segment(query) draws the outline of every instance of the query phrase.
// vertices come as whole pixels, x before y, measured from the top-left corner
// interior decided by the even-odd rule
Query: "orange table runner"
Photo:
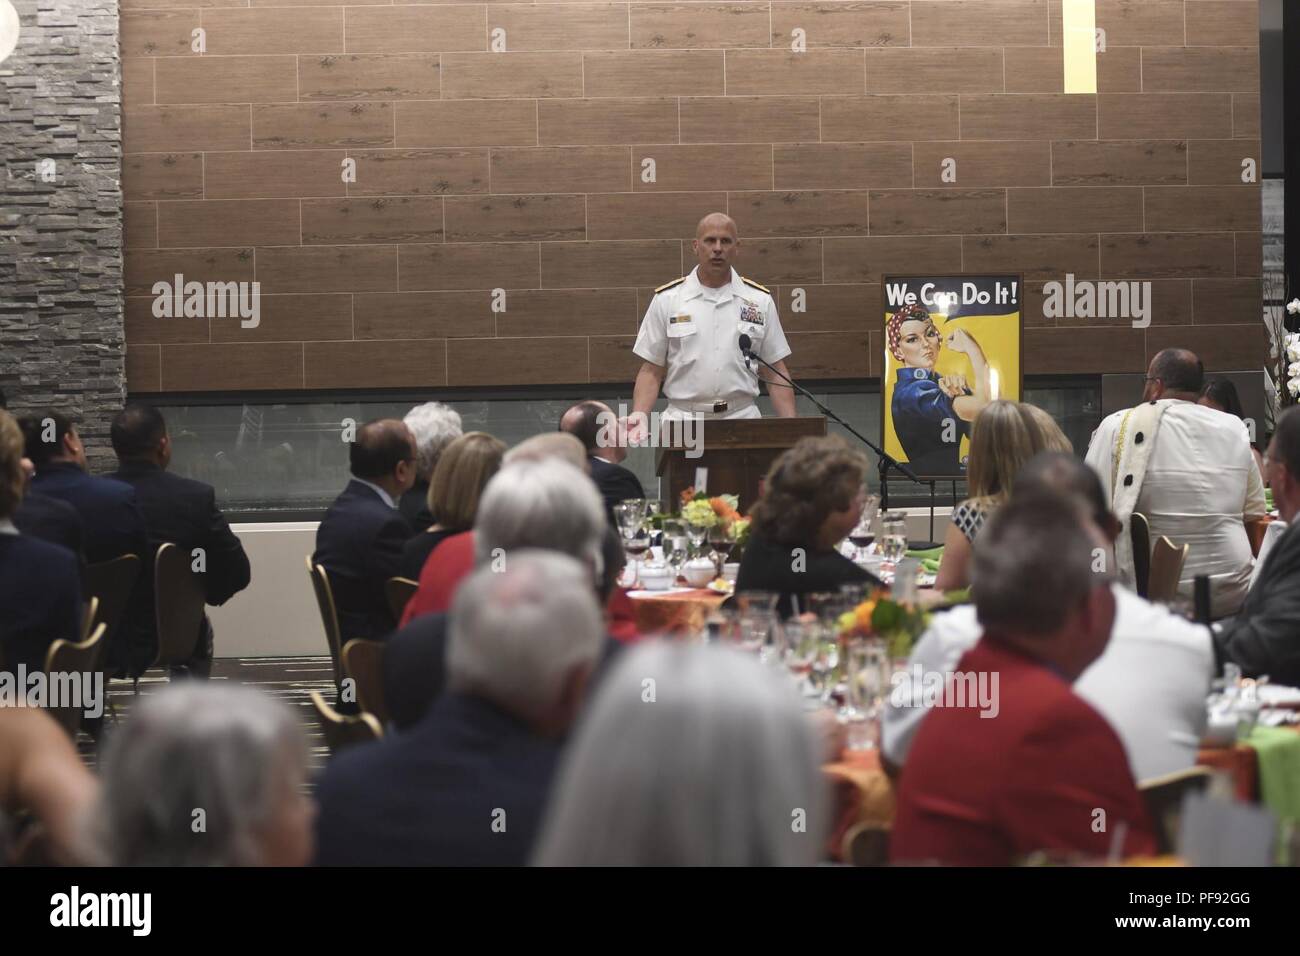
[[[680,634],[697,632],[703,628],[709,614],[726,600],[727,596],[707,589],[695,589],[687,591],[631,597],[638,631],[643,635],[658,633]]]

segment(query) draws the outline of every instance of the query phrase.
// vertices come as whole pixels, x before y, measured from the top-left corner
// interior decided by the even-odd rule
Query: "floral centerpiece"
[[[1286,297],[1278,282],[1267,282],[1265,293],[1265,321],[1270,337],[1270,366],[1266,369],[1269,389],[1272,393],[1272,402],[1265,408],[1270,412],[1267,430],[1271,432],[1279,415],[1289,407],[1300,402],[1300,331],[1293,331],[1300,323],[1300,298],[1293,298],[1283,306]]]
[[[930,615],[923,609],[910,603],[897,601],[885,589],[878,589],[853,609],[842,614],[836,624],[841,638],[876,637],[886,641],[890,657],[895,660],[906,659],[910,654],[914,643],[928,626]]]
[[[738,512],[738,496],[731,494],[711,496],[688,487],[682,493],[681,519],[688,523],[703,528],[725,527],[738,550],[743,547],[748,538],[751,520]]]

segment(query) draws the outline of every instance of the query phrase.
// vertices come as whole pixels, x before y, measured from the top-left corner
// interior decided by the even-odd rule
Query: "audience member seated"
[[[1211,378],[1205,382],[1197,404],[1232,415],[1243,422],[1253,457],[1267,488],[1267,479],[1263,457],[1257,447],[1255,438],[1246,422],[1246,417],[1236,387],[1231,380],[1224,378]]]
[[[68,502],[30,490],[30,482],[35,469],[28,458],[24,458],[25,483],[29,486],[18,509],[13,516],[13,522],[21,533],[62,546],[74,552],[84,562],[85,536],[84,525],[79,513]]]
[[[736,592],[763,591],[780,593],[778,610],[782,616],[790,616],[793,596],[799,599],[801,608],[806,610],[805,594],[836,591],[844,584],[880,585],[878,579],[841,554],[836,547],[859,522],[867,495],[865,482],[868,466],[866,457],[836,436],[817,438],[804,438],[776,459],[766,477],[764,496],[753,508],[751,532],[741,560],[736,583]]]
[[[66,732],[42,709],[29,707],[0,707],[0,868],[9,862],[9,849],[5,846],[4,818],[25,810],[43,828],[54,864],[85,865],[93,861],[85,845],[84,828],[99,794],[99,782],[84,763]]]
[[[428,513],[432,518],[404,545],[399,574],[404,577],[418,581],[428,557],[442,541],[451,536],[471,529],[483,488],[500,467],[507,446],[498,439],[483,432],[470,432],[451,441],[441,453],[428,490]]]
[[[969,587],[969,565],[972,546],[987,519],[1005,499],[1013,481],[1023,464],[1041,451],[1072,452],[1072,445],[1049,415],[1037,407],[1023,403],[1001,400],[986,405],[978,414],[973,424],[967,469],[968,497],[954,508],[945,538],[944,547],[934,589],[938,593]]]
[[[538,461],[557,458],[577,468],[585,474],[590,475],[591,471],[586,453],[580,441],[574,436],[560,432],[552,432],[539,434],[526,439],[510,449],[504,457],[503,464],[509,464],[525,461]]]
[[[84,527],[86,561],[96,563],[111,560],[125,554],[135,554],[146,560],[148,556],[148,541],[144,520],[133,489],[115,479],[89,476],[84,447],[73,424],[59,412],[47,411],[20,419],[25,441],[26,453],[36,470],[31,487],[34,492],[59,499],[69,504],[78,512]]]
[[[512,553],[502,569],[483,565],[457,592],[446,653],[448,690],[411,730],[341,753],[328,766],[319,783],[318,862],[323,865],[521,865],[529,859],[551,784],[562,739],[579,710],[602,644],[602,617],[591,590],[591,567],[559,553],[523,550]]]
[[[201,579],[207,604],[219,607],[250,583],[250,564],[242,546],[216,504],[214,489],[209,485],[168,473],[172,449],[164,417],[154,407],[143,405],[128,405],[113,421],[110,432],[112,444],[121,465],[113,477],[133,488],[146,525],[152,556],[162,543],[173,543],[190,558],[197,548],[203,557]],[[213,653],[213,631],[206,615],[195,638],[194,654],[184,670],[196,676],[209,675]],[[151,606],[142,618],[132,622],[139,630],[144,644],[157,648],[156,617]]]
[[[1203,384],[1203,366],[1194,353],[1179,349],[1165,349],[1152,358],[1141,405],[1107,416],[1094,434],[1085,460],[1097,471],[1114,512],[1126,528],[1133,511],[1147,516],[1152,540],[1163,535],[1178,545],[1190,545],[1179,584],[1180,594],[1191,601],[1194,577],[1204,574],[1210,577],[1212,617],[1220,618],[1237,612],[1250,586],[1253,558],[1245,523],[1266,515],[1264,489],[1242,423],[1198,402]],[[1122,535],[1116,545],[1120,575],[1131,584],[1133,564],[1129,535]]]
[[[400,622],[402,626],[425,614],[447,612],[459,583],[473,571],[475,550],[472,531],[446,538],[436,559],[427,560],[419,576],[417,590],[407,605]],[[502,464],[556,460],[573,466],[587,475],[588,471],[585,455],[580,442],[571,435],[553,432],[540,434],[526,439],[505,453]]]
[[[604,500],[608,519],[613,526],[613,506],[626,499],[645,499],[645,493],[635,474],[620,464],[627,456],[625,431],[619,427],[612,409],[604,403],[588,399],[567,409],[560,420],[560,431],[574,435],[584,446],[591,475]]]
[[[787,677],[728,647],[654,641],[629,650],[596,691],[568,747],[548,809],[534,863],[546,866],[736,866],[813,865],[820,859],[826,830],[827,792],[820,768],[820,741]],[[797,826],[798,809],[804,811],[803,826]]]
[[[509,566],[513,553],[522,549],[543,549],[560,552],[581,562],[588,570],[589,588],[595,589],[603,580],[602,551],[606,527],[601,499],[590,481],[578,480],[573,468],[562,460],[526,460],[507,465],[490,480],[481,499],[475,533],[448,539],[431,557],[426,572],[440,561],[446,550],[469,540],[474,544],[476,565],[500,569]],[[445,650],[448,614],[432,613],[416,617],[391,637],[384,655],[385,702],[397,726],[405,728],[420,718],[443,689],[445,674]],[[607,652],[618,645],[610,640]],[[608,595],[598,595],[603,604]]]
[[[399,509],[413,529],[420,530],[428,528],[436,519],[430,510],[429,493],[439,458],[450,443],[462,435],[462,422],[460,414],[443,403],[431,401],[412,408],[403,419],[411,433],[416,449],[416,474],[413,484],[399,499]]]
[[[78,640],[82,612],[81,586],[76,555],[66,548],[20,533],[11,520],[23,497],[25,478],[23,463],[24,437],[13,417],[0,410],[0,666],[13,672],[22,664],[30,671],[44,670],[46,650],[57,639]]]
[[[95,817],[95,841],[105,864],[113,866],[304,866],[313,854],[313,803],[305,794],[307,746],[299,719],[286,706],[253,689],[222,681],[175,683],[154,696],[140,698],[128,718],[109,739],[102,763],[103,792]]]
[[[1235,617],[1214,625],[1215,643],[1222,658],[1238,664],[1247,677],[1268,676],[1273,683],[1300,687],[1300,523],[1295,519],[1300,510],[1300,409],[1286,410],[1279,419],[1264,459],[1275,503],[1287,528],[1269,550],[1241,609]]]
[[[1112,634],[1104,652],[1073,685],[1076,693],[1099,711],[1120,736],[1136,779],[1141,781],[1193,767],[1206,723],[1206,700],[1216,668],[1208,630],[1143,599],[1116,582],[1112,584],[1116,611]],[[1011,500],[1049,493],[1077,496],[1086,503],[1096,526],[1111,540],[1120,532],[1095,473],[1071,454],[1046,452],[1035,457],[1022,468],[1012,489]],[[934,616],[931,625],[916,645],[908,662],[908,672],[919,665],[922,673],[944,674],[955,671],[960,657],[977,644],[982,632],[974,605],[964,605]],[[924,688],[911,684],[901,699],[888,698],[882,717],[882,753],[894,766],[903,766],[914,735],[929,711]]]
[[[952,698],[926,716],[915,736],[899,786],[890,853],[892,862],[936,862],[960,865],[1007,865],[1036,851],[1106,857],[1114,852],[1125,857],[1149,854],[1156,849],[1151,825],[1119,738],[1101,715],[1070,686],[1104,652],[1116,613],[1109,573],[1093,571],[1098,552],[1110,562],[1109,546],[1078,498],[1044,494],[1014,499],[999,509],[976,542],[972,567],[973,591],[983,636],[960,660],[948,686],[965,691],[984,681],[984,701]]]
[[[396,501],[414,480],[415,451],[409,430],[401,421],[375,420],[361,427],[349,449],[352,479],[330,507],[318,528],[313,561],[327,568],[333,590],[343,644],[354,638],[383,640],[396,626],[386,594],[386,580],[399,574],[403,547],[415,532],[396,508]]]

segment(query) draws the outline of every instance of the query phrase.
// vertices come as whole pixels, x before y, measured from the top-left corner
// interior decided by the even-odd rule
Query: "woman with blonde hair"
[[[970,583],[969,569],[973,543],[989,517],[1005,501],[1016,476],[1025,463],[1041,451],[1074,452],[1070,442],[1047,412],[1026,403],[1000,400],[986,405],[975,419],[971,438],[967,470],[968,497],[953,510],[935,586],[937,593],[968,587]]]
[[[500,468],[506,451],[506,445],[494,436],[483,432],[469,432],[451,441],[441,453],[436,464],[428,492],[428,507],[434,523],[404,544],[399,573],[403,577],[418,581],[425,563],[432,552],[444,539],[472,528],[483,489]]]

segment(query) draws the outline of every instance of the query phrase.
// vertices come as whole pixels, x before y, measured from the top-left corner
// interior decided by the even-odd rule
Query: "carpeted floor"
[[[328,657],[269,657],[265,658],[219,658],[214,661],[211,680],[226,680],[257,687],[289,705],[301,719],[310,745],[310,768],[313,775],[324,766],[329,754],[309,698],[311,690],[320,691],[327,701],[333,702],[334,688],[331,662]],[[137,700],[129,681],[112,681],[108,688],[108,697],[119,721],[127,718]],[[138,685],[141,698],[156,693],[169,682],[166,670],[154,669],[147,672]],[[84,733],[78,735],[78,748],[92,768],[96,763],[97,749],[94,741]],[[105,721],[105,735],[112,733],[112,717]]]

